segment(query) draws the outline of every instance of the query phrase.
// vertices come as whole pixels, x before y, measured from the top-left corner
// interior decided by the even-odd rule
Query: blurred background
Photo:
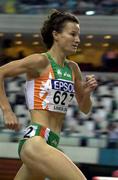
[[[93,110],[87,115],[85,115],[79,111],[75,98],[68,110],[62,130],[61,134],[60,149],[68,155],[78,166],[86,176],[88,180],[92,180],[94,176],[101,176],[118,177],[118,98],[118,0],[37,0],[0,0],[0,66],[1,66],[11,61],[22,58],[33,53],[37,53],[44,52],[46,49],[41,39],[40,30],[42,23],[52,9],[56,9],[73,13],[78,17],[80,21],[81,33],[80,38],[81,42],[76,54],[69,57],[68,58],[78,63],[84,77],[87,74],[95,74],[98,81],[99,85],[92,95],[93,103]],[[5,80],[6,92],[12,107],[21,125],[21,129],[19,132],[15,132],[4,127],[2,110],[0,112],[0,180],[12,180],[17,170],[19,169],[21,162],[18,157],[17,150],[18,142],[30,120],[25,101],[24,93],[25,75],[24,75],[13,78],[9,78]]]

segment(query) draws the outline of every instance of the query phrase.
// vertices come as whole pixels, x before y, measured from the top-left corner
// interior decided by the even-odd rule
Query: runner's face
[[[58,37],[57,40],[59,47],[67,54],[65,55],[69,55],[72,54],[76,52],[79,44],[80,42],[80,36],[79,38],[80,32],[80,28],[79,24],[78,24],[74,22],[66,22],[63,28],[62,32],[58,33],[56,34],[58,34],[57,37]]]

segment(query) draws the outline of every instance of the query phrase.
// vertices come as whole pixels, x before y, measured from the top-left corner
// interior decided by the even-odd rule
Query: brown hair
[[[44,21],[43,27],[41,29],[41,34],[43,39],[43,43],[44,42],[48,49],[50,49],[53,44],[53,37],[52,33],[54,30],[58,32],[61,32],[63,29],[65,22],[69,21],[70,22],[74,22],[78,24],[79,24],[79,21],[73,14],[65,12],[62,12],[55,10],[48,18],[46,21]]]

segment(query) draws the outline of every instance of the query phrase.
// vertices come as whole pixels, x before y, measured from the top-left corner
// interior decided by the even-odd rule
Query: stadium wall
[[[10,14],[12,15],[5,14],[1,14],[0,17],[0,32],[13,33],[17,32],[26,33],[39,33],[42,23],[46,17],[47,15],[42,14],[38,15],[24,15],[14,14],[16,15]],[[117,35],[118,25],[118,16],[100,16],[102,15],[96,16],[84,16],[80,15],[78,17],[80,21],[81,27],[81,34],[91,34],[95,35],[96,34],[101,35],[108,34]]]

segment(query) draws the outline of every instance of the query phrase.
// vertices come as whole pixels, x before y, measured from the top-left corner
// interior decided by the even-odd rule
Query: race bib
[[[23,138],[26,139],[27,139],[36,135],[37,126],[33,125],[31,125],[27,127],[24,132]]]
[[[50,91],[51,96],[49,97],[51,97],[49,103],[50,101],[49,105],[49,109],[54,111],[63,112],[65,113],[67,110],[68,106],[71,102],[74,96],[74,87],[73,83],[65,81],[56,80],[52,80],[51,82],[52,86],[51,93]]]

